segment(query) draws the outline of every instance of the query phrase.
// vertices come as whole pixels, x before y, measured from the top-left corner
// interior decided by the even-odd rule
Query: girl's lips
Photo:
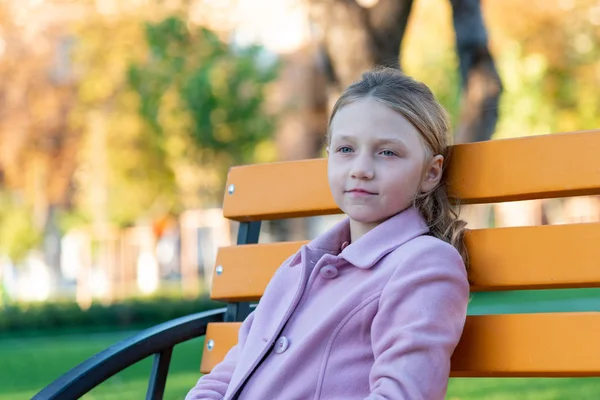
[[[378,194],[376,193],[361,189],[353,189],[346,191],[346,193],[356,195],[374,195]]]

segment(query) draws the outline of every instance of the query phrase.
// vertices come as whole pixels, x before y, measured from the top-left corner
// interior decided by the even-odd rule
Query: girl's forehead
[[[346,128],[353,127],[362,127],[363,125],[375,123],[381,125],[410,124],[402,114],[379,101],[372,98],[365,98],[354,101],[339,108],[331,121],[331,129],[341,126]]]
[[[417,130],[404,116],[385,105],[373,99],[362,99],[344,106],[338,110],[332,119],[329,131],[330,140],[357,139],[365,139],[381,141],[394,141],[413,142],[419,139],[420,134]]]

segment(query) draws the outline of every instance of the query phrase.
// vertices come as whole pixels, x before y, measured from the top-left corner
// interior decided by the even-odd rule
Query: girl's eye
[[[346,146],[343,146],[338,149],[338,151],[341,153],[348,153],[352,152],[352,149],[350,147]]]
[[[379,153],[387,157],[392,157],[396,155],[396,153],[391,150],[384,150]]]

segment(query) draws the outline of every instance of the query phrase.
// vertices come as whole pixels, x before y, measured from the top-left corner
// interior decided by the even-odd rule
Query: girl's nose
[[[374,176],[374,171],[372,163],[367,158],[369,157],[362,156],[358,156],[355,160],[350,171],[351,177],[355,179],[372,179]]]

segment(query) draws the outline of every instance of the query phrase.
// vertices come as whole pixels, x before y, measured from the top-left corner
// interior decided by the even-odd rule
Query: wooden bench
[[[238,245],[219,250],[213,277],[212,298],[228,302],[227,308],[191,315],[150,328],[99,353],[69,371],[38,393],[33,399],[76,399],[113,375],[150,355],[154,357],[146,398],[159,399],[163,396],[172,350],[176,344],[207,334],[200,368],[203,373],[210,372],[236,342],[239,324],[250,312],[252,302],[259,300],[270,278],[279,265],[305,242],[258,244],[261,221],[274,219],[323,215],[339,213],[329,191],[326,176],[326,159],[236,167],[230,170],[224,200],[224,216],[240,222]],[[451,194],[468,204],[600,194],[600,130],[466,144],[455,146],[449,172]],[[600,376],[600,312],[564,312],[560,313],[524,313],[469,316],[462,338],[453,356],[451,375],[455,377],[579,377]],[[470,258],[469,276],[472,292],[600,287],[600,223],[471,230],[466,237]]]
[[[237,341],[237,332],[241,322],[250,311],[249,302],[259,300],[269,280],[279,265],[306,241],[257,245],[261,221],[274,219],[323,215],[339,213],[328,188],[325,159],[236,167],[230,170],[224,202],[224,217],[241,222],[238,245],[219,249],[213,279],[211,298],[229,302],[226,322],[208,325],[200,372],[208,373]],[[600,194],[600,130],[485,142],[455,146],[449,173],[451,194],[468,204]],[[510,314],[469,316],[462,339],[452,358],[452,377],[521,376],[536,377],[559,376],[600,376],[600,312],[568,312],[563,313]],[[469,231],[466,240],[471,262],[469,274],[472,292],[529,289],[600,287],[600,223],[585,224],[482,229]]]

